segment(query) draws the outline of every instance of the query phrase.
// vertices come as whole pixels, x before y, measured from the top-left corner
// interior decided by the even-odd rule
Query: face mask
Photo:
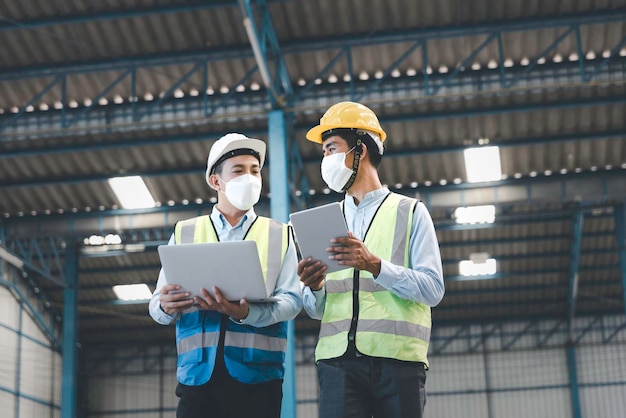
[[[226,188],[224,192],[230,203],[239,210],[246,211],[259,201],[262,187],[262,183],[260,179],[250,174],[246,174],[234,178],[227,182],[226,182]]]
[[[337,192],[342,192],[344,187],[350,178],[353,172],[353,170],[346,167],[344,162],[346,155],[354,150],[353,148],[347,152],[333,154],[323,157],[321,165],[321,174],[324,181],[325,181],[329,188]]]

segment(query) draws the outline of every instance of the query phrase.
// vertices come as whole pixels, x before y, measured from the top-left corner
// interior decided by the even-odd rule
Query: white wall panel
[[[626,383],[619,386],[604,386],[581,388],[580,393],[580,400],[582,413],[582,417],[622,418],[626,415]],[[621,368],[625,367],[622,364]]]
[[[38,341],[48,344],[48,340],[44,334],[27,312],[27,311],[23,310],[22,313],[23,316],[22,321],[22,333],[26,336]]]
[[[18,340],[18,336],[13,330],[2,327],[5,318],[1,317],[0,318],[0,386],[10,390],[15,390],[15,378],[17,367],[17,358],[18,352],[17,348]],[[0,411],[3,410],[1,407]]]
[[[508,351],[488,354],[489,379],[492,388],[531,388],[539,386],[568,385],[568,376],[566,362],[566,354],[564,349],[550,349],[548,350]]]
[[[18,325],[19,311],[19,306],[12,294],[4,287],[0,286],[0,323],[8,327],[13,329],[17,329]]]
[[[309,417],[317,417],[318,413],[319,386],[318,382],[317,371],[315,364],[305,364],[296,366],[296,390],[298,403],[297,408],[298,416]]]
[[[96,380],[93,380],[89,387],[90,391],[89,407],[91,411],[105,412],[119,410],[124,411],[149,409],[158,408],[160,404],[160,386],[159,379],[152,375],[123,375],[119,376],[102,377]]]
[[[15,418],[17,410],[17,418],[58,418],[60,414],[60,355],[52,351],[50,344],[31,318],[6,288],[0,287],[0,417]],[[19,391],[15,386],[19,380]]]
[[[554,418],[571,418],[572,416],[569,393],[567,389],[546,389],[542,390],[512,391],[492,393],[490,396],[490,404],[492,408],[492,413],[490,416],[494,418],[535,418],[539,417]],[[600,417],[600,415],[589,415],[589,417]]]
[[[576,352],[579,383],[584,384],[622,382],[626,383],[626,344],[612,344],[610,345],[598,345],[576,348]]]
[[[12,417],[15,409],[15,402],[16,398],[13,394],[0,390],[0,410],[2,414],[6,414],[7,417]],[[0,386],[5,386],[4,382],[0,381]]]
[[[60,408],[55,409],[51,410],[50,406],[37,402],[35,402],[29,399],[21,398],[19,408],[19,417],[38,418],[60,418]]]
[[[53,361],[53,356],[50,348],[41,345],[26,338],[22,338],[22,345],[20,369],[20,392],[28,396],[43,400],[50,401],[53,394],[51,386],[60,380],[60,375],[55,375],[56,371]]]
[[[429,358],[430,368],[427,373],[427,386],[429,392],[440,393],[438,392],[448,393],[472,391],[481,391],[485,389],[485,369],[482,355],[472,354],[474,355],[442,356]]]
[[[427,400],[425,410],[425,416],[428,418],[483,418],[489,416],[488,412],[487,397],[485,393],[475,394],[460,394],[440,396],[434,395],[430,395],[430,386],[427,382]]]

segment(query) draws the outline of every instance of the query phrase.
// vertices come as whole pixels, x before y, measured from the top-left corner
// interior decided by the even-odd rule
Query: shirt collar
[[[249,209],[244,215],[240,221],[236,226],[232,227],[223,214],[217,209],[217,205],[214,205],[211,213],[210,217],[213,223],[218,230],[219,231],[228,230],[237,228],[241,228],[245,229],[249,228],[257,216],[253,208]]]
[[[354,203],[354,199],[350,196],[346,194],[345,199],[345,203],[348,207],[352,209],[363,208],[367,208],[374,205],[378,205],[385,196],[390,193],[389,189],[387,187],[384,187],[371,191],[365,194],[364,199],[360,202],[358,206]]]

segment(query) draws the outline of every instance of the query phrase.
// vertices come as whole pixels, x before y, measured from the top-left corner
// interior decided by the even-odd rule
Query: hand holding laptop
[[[158,250],[167,283],[181,286],[177,291],[188,293],[187,298],[198,297],[217,299],[217,294],[213,291],[216,286],[225,300],[238,302],[242,299],[252,302],[271,302],[276,300],[270,296],[274,290],[277,277],[269,277],[266,282],[263,275],[255,241],[238,241],[169,245],[158,246]],[[208,295],[204,295],[203,288]]]

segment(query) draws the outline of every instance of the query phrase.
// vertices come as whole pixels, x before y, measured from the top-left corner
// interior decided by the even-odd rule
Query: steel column
[[[580,211],[576,213],[573,221],[572,230],[572,242],[569,266],[568,295],[568,325],[570,333],[572,333],[573,323],[575,314],[579,280],[581,247],[583,232],[584,213]]]
[[[571,342],[566,346],[567,364],[570,390],[572,413],[572,418],[582,418],[580,402],[579,387],[577,372],[576,355],[575,347]]]
[[[75,418],[77,407],[77,369],[78,317],[78,248],[75,242],[69,241],[67,245],[65,253],[65,264],[64,273],[66,285],[64,292],[63,335],[62,360],[62,389],[61,418]]]
[[[269,112],[268,124],[269,128],[269,139],[268,150],[269,158],[272,163],[270,167],[270,182],[271,188],[270,211],[272,218],[282,222],[287,222],[289,214],[289,192],[287,158],[287,141],[285,117],[285,112],[281,110],[274,110]],[[287,351],[285,363],[285,373],[283,386],[282,417],[289,418],[296,418],[295,360],[295,328],[293,320],[288,322]]]
[[[626,217],[625,204],[622,203],[616,206],[614,210],[614,216],[616,233],[617,243],[617,248],[619,256],[621,271],[622,287],[624,304],[625,314],[626,312]]]

